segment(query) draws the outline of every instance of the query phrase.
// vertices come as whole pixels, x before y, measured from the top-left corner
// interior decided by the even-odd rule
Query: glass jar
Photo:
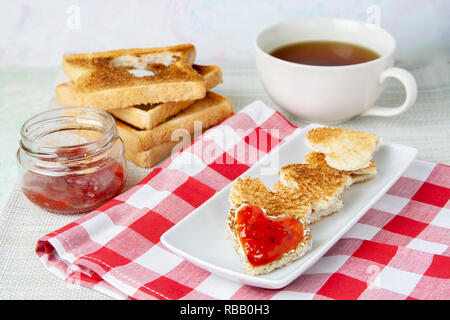
[[[109,114],[97,109],[82,107],[64,107],[43,112],[26,121],[21,129],[21,136],[20,147],[17,153],[17,159],[20,183],[24,195],[33,203],[45,210],[58,213],[82,213],[94,210],[120,193],[126,183],[126,161],[124,155],[123,144],[119,136],[113,117]]]

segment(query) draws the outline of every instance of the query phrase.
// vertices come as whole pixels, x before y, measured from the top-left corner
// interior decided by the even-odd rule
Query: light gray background
[[[198,49],[198,60],[219,62],[229,60],[240,60],[253,61],[253,39],[262,28],[276,22],[299,17],[322,16],[356,19],[378,24],[392,33],[398,42],[397,58],[401,61],[414,62],[418,60],[450,59],[450,1],[446,0],[279,0],[148,0],[104,0],[100,1],[52,0],[29,1],[19,0],[1,0],[0,5],[0,66],[59,66],[63,52],[102,50],[120,48],[157,46],[190,42],[194,43]]]

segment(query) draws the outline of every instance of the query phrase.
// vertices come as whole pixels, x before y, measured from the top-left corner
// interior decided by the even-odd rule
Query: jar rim
[[[24,151],[33,156],[38,156],[42,158],[53,158],[57,157],[57,159],[86,157],[86,155],[78,155],[71,151],[81,148],[91,154],[96,154],[111,146],[117,140],[118,136],[117,129],[114,118],[108,113],[102,110],[89,107],[61,107],[46,110],[35,115],[26,120],[20,130],[21,139],[20,146]],[[92,140],[82,143],[62,145],[55,145],[44,143],[37,141],[31,137],[31,128],[36,127],[40,129],[45,125],[50,126],[48,132],[44,132],[38,137],[54,132],[59,131],[51,127],[52,122],[56,127],[58,121],[67,121],[71,118],[73,124],[79,123],[80,127],[74,127],[71,129],[87,129],[82,126],[83,123],[96,124],[103,130],[93,130],[101,132],[101,136]],[[68,151],[69,157],[61,157],[62,151]],[[80,120],[85,116],[84,122]],[[91,119],[86,118],[90,115]]]

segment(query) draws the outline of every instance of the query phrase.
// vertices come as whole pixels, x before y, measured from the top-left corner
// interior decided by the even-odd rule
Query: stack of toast
[[[70,81],[56,86],[56,99],[61,106],[80,106],[97,108],[106,111],[114,116],[120,136],[125,145],[125,157],[140,167],[149,168],[190,142],[197,130],[203,131],[217,124],[233,114],[232,104],[229,99],[209,90],[222,83],[222,72],[219,66],[209,66],[195,65],[196,49],[190,44],[169,47],[141,49],[126,49],[84,54],[69,54],[63,56],[63,68]]]
[[[325,217],[335,213],[342,209],[344,205],[341,196],[344,191],[350,188],[352,184],[367,181],[375,177],[377,173],[377,168],[372,158],[381,140],[376,135],[358,131],[336,128],[323,127],[309,130],[306,136],[306,143],[313,151],[304,157],[303,163],[289,165],[282,167],[279,173],[279,181],[269,190],[260,179],[247,177],[239,178],[234,184],[230,192],[231,209],[228,218],[228,230],[238,254],[246,267],[247,272],[251,274],[264,274],[289,263],[303,256],[311,247],[312,236],[308,225],[317,223]],[[303,237],[296,247],[284,252],[279,258],[263,265],[252,265],[249,257],[257,251],[260,255],[264,251],[260,241],[266,237],[263,233],[253,240],[252,245],[256,248],[251,248],[248,239],[244,243],[241,238],[244,233],[236,227],[237,216],[241,210],[249,206],[255,206],[261,208],[270,221],[286,215],[293,217],[303,224]],[[279,242],[279,248],[285,248],[282,244],[285,239],[269,239],[273,242]],[[259,246],[260,251],[255,250]]]

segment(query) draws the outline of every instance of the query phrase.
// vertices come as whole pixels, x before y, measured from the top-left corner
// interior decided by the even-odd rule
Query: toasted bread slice
[[[364,182],[374,178],[377,173],[377,169],[374,161],[372,159],[368,167],[359,169],[354,171],[341,171],[344,173],[349,175],[352,179],[352,184]],[[323,153],[313,152],[308,154],[304,158],[304,163],[313,166],[330,168],[327,163],[325,159],[325,155]]]
[[[232,239],[234,247],[246,269],[246,273],[253,275],[265,274],[290,263],[298,259],[311,249],[312,245],[312,241],[311,232],[308,225],[299,217],[294,217],[303,225],[303,236],[301,240],[298,244],[295,249],[289,251],[282,254],[277,260],[261,265],[254,266],[256,265],[251,264],[246,254],[242,243],[239,236],[239,233],[236,227],[235,222],[236,214],[244,205],[235,210],[229,217],[227,226],[228,236]],[[274,216],[270,214],[270,212],[266,211],[266,217],[274,219],[287,216],[291,215],[285,214]],[[265,236],[263,233],[261,237]]]
[[[109,112],[122,121],[140,129],[151,129],[164,121],[168,118],[187,108],[195,102],[195,100],[186,100],[188,101],[170,102],[158,104],[148,104],[110,110]],[[205,80],[207,90],[210,90],[222,82],[222,72],[219,66],[207,66],[193,65],[193,67]]]
[[[343,206],[340,196],[344,190],[351,186],[352,180],[350,176],[335,169],[322,167],[316,167],[304,164],[291,164],[282,168],[279,173],[280,181],[273,186],[273,190],[278,193],[285,192],[287,187],[303,195],[308,195],[312,208],[312,212],[308,219],[306,220],[308,224],[319,222],[324,217],[339,211]]]
[[[233,110],[232,105],[229,99],[220,95],[209,91],[204,99],[198,100],[188,108],[168,120],[149,130],[141,130],[128,125],[116,119],[116,123],[120,135],[130,152],[136,152],[148,150],[164,143],[172,141],[172,134],[177,130],[183,130],[193,136],[196,123],[204,130],[219,123],[233,114]]]
[[[183,140],[179,142],[177,141],[172,141],[163,143],[148,150],[139,152],[135,152],[131,151],[127,148],[125,148],[125,155],[126,159],[132,162],[136,165],[143,168],[150,168],[154,166],[172,154],[178,151],[185,146],[191,141],[189,140]]]
[[[350,171],[355,171],[359,169],[365,168],[370,166],[370,162],[380,141],[377,135],[363,132],[339,128],[322,127],[309,130],[306,136],[306,144],[312,149],[317,152],[324,153],[327,164],[331,167],[339,170]]]
[[[199,65],[195,64],[191,67],[205,79],[205,85],[208,91],[218,85],[223,82],[223,76],[222,71],[220,67],[216,65]]]
[[[204,97],[206,92],[205,81],[191,66],[195,58],[195,49],[193,45],[189,44],[169,47],[144,49],[127,49],[85,54],[71,54],[63,56],[63,70],[72,81],[56,86],[56,97],[59,104],[65,106],[83,106],[92,107],[104,110],[109,110],[136,105],[200,99]],[[145,73],[140,77],[138,73]]]
[[[89,53],[85,54],[67,54],[63,56],[63,69],[65,73],[71,80],[75,81],[91,73],[98,68],[103,68],[105,64],[108,65],[112,62],[112,66],[125,67],[130,66],[139,69],[145,69],[148,67],[163,65],[161,66],[168,66],[175,62],[177,62],[188,65],[192,65],[195,61],[196,53],[195,47],[191,44],[180,45],[156,48],[143,48],[123,49]]]
[[[286,214],[292,215],[304,220],[308,219],[311,212],[311,204],[306,195],[298,192],[291,192],[291,190],[287,188],[278,193],[270,191],[259,178],[242,177],[244,178],[238,178],[232,187],[230,192],[231,216],[233,216],[233,212],[243,204],[250,204],[259,206],[274,216]]]

